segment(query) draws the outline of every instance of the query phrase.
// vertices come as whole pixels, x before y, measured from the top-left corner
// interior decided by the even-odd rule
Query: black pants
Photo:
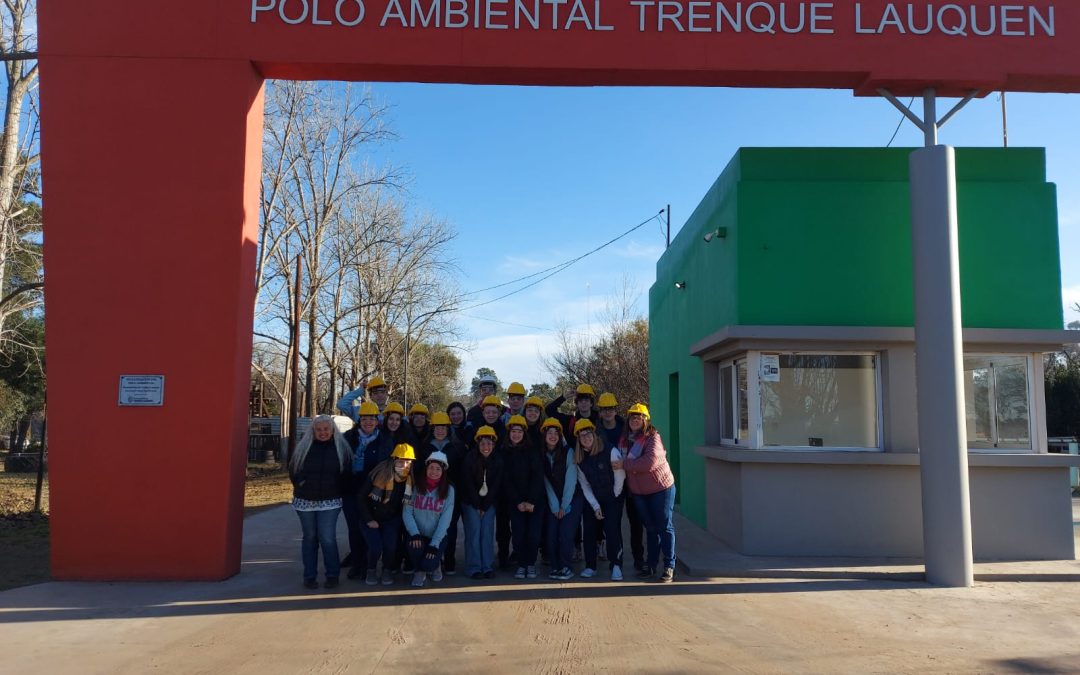
[[[629,523],[630,537],[630,549],[634,564],[635,569],[639,569],[645,565],[644,546],[644,523],[637,511],[633,500],[628,491],[624,489],[621,497],[625,502],[625,509]]]
[[[461,503],[455,499],[454,510],[451,523],[447,531],[445,539],[446,544],[444,553],[443,564],[444,571],[452,572],[456,571],[456,554],[459,528],[458,525],[461,518]]]
[[[511,509],[509,504],[503,501],[499,501],[496,506],[496,541],[498,553],[498,562],[500,567],[507,567],[510,561],[511,529]]]
[[[348,530],[349,552],[348,556],[352,566],[362,569],[366,569],[367,553],[367,545],[363,533],[358,506],[358,496],[354,493],[342,495],[342,511]]]
[[[596,570],[598,558],[598,540],[606,537],[606,551],[609,569],[616,565],[622,566],[623,547],[622,540],[622,512],[625,501],[622,497],[614,497],[609,500],[599,500],[601,511],[604,516],[603,520],[598,520],[592,508],[586,503],[583,510],[584,554],[586,567]]]

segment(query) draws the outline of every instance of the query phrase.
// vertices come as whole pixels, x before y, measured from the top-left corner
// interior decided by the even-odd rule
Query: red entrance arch
[[[1080,92],[1080,5],[1042,0],[1006,5],[980,0],[951,5],[917,2],[714,2],[614,0],[39,0],[48,276],[46,281],[50,403],[53,575],[62,579],[221,579],[239,571],[256,233],[258,225],[264,78],[556,85],[666,85],[845,88],[868,94],[883,88],[905,95],[933,86],[943,95],[979,90]],[[164,406],[120,408],[116,403],[120,375],[164,374]]]

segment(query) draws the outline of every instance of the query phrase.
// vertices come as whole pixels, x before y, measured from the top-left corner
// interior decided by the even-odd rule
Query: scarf
[[[403,481],[397,481],[394,471],[394,459],[390,459],[379,464],[371,471],[370,478],[373,487],[367,498],[385,504],[389,502],[393,493],[396,482],[405,482],[403,505],[411,503],[413,492],[413,477],[411,471],[407,471]]]
[[[357,427],[358,441],[357,447],[353,459],[352,468],[354,473],[360,473],[363,471],[365,462],[364,454],[367,446],[378,438],[379,434],[379,427],[374,429],[371,435],[365,435],[362,430]]]
[[[441,481],[437,479],[433,479],[425,476],[425,492],[430,493],[436,491]]]

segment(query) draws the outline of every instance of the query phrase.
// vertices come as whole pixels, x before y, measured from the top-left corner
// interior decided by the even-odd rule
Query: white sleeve
[[[624,469],[613,469],[614,479],[614,494],[616,497],[621,496],[626,478],[626,473]],[[611,457],[613,461],[622,460],[622,454],[618,448],[612,448]]]
[[[600,506],[592,490],[587,478],[583,472],[578,471],[578,482],[587,501],[594,511],[600,510]]]

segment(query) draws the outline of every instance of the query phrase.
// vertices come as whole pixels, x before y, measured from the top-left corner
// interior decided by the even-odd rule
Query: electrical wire
[[[896,128],[893,133],[889,141],[885,147],[889,148],[895,140],[906,118],[906,116],[901,113],[901,117]],[[906,107],[909,111],[914,102],[914,96],[909,101]]]

